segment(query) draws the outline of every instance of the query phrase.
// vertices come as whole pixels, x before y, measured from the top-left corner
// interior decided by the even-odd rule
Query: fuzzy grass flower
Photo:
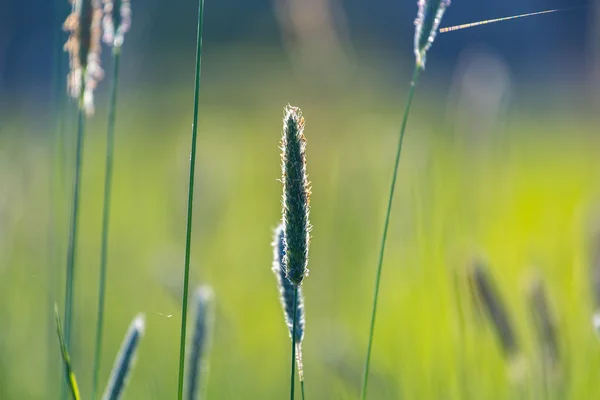
[[[64,24],[64,30],[70,33],[69,37],[64,47],[70,57],[70,71],[67,78],[68,92],[71,97],[79,100],[79,106],[84,109],[88,116],[93,115],[94,111],[93,93],[99,80],[103,78],[104,73],[100,65],[100,58],[101,46],[100,42],[102,13],[99,0],[71,0],[72,12],[67,18]]]
[[[301,284],[308,272],[307,268],[311,226],[309,220],[310,184],[308,180],[306,169],[306,140],[304,134],[304,127],[305,121],[299,108],[288,105],[285,109],[285,114],[283,122],[283,133],[281,141],[282,179],[283,186],[282,207],[282,221],[285,233],[285,244],[284,263],[286,270],[286,277],[296,286]]]

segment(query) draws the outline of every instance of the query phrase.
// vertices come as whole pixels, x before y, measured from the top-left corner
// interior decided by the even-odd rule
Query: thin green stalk
[[[107,130],[107,137],[106,158],[103,207],[100,262],[100,271],[96,333],[94,363],[93,367],[92,400],[96,398],[98,386],[98,381],[102,350],[102,339],[106,284],[107,257],[108,245],[108,233],[110,217],[110,206],[112,183],[113,169],[114,137],[116,113],[119,67],[121,49],[120,45],[113,48],[113,66]]]
[[[292,334],[292,344],[291,367],[291,371],[290,394],[290,400],[294,400],[295,386],[295,373],[296,355],[295,350],[296,352],[296,329],[297,323],[296,325],[297,304],[298,286],[294,285],[293,313]]]
[[[75,167],[72,202],[71,209],[71,216],[67,256],[66,286],[65,289],[65,314],[64,329],[65,347],[70,353],[73,300],[74,294],[74,284],[75,264],[79,207],[80,193],[80,185],[83,156],[83,149],[85,126],[85,110],[82,104],[84,96],[80,96],[79,103],[79,107],[77,137]],[[66,399],[65,385],[63,384],[62,394],[61,398]]]
[[[304,381],[303,379],[301,382],[300,380],[301,386],[301,388],[302,400],[306,399],[305,398]]]
[[[63,142],[64,116],[64,81],[63,77],[65,66],[63,46],[62,11],[66,11],[65,2],[61,0],[54,0],[53,10],[54,14],[54,47],[53,86],[55,103],[54,116],[55,130],[53,139],[51,163],[50,167],[51,175],[49,188],[50,192],[48,228],[49,263],[48,278],[48,306],[56,303],[59,275],[59,266],[61,262],[58,252],[62,250],[63,217],[62,208],[64,201],[64,184],[63,180],[64,172]],[[54,344],[55,338],[55,333],[53,313],[54,309],[49,309],[47,358],[47,390],[54,398],[58,393],[56,382],[56,378],[60,378],[60,374],[56,375],[56,368],[55,359],[56,352]]]
[[[197,46],[195,72],[194,102],[192,132],[188,194],[186,237],[184,271],[184,282],[182,304],[182,314],[180,338],[179,374],[178,387],[178,400],[182,400],[183,395],[185,360],[186,333],[189,279],[190,254],[191,244],[193,200],[195,172],[197,129],[201,68],[202,42],[203,17],[204,7],[204,0],[199,0],[198,15],[197,38]]]
[[[374,332],[380,282],[386,241],[396,182],[404,135],[415,89],[417,85],[421,69],[416,65],[414,70],[410,88],[401,126],[395,161],[394,168],[385,220],[376,274],[375,287],[368,345],[361,395],[361,399],[366,399],[366,395],[367,389]]]

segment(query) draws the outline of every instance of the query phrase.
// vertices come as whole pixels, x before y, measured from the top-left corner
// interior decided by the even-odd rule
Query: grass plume
[[[124,39],[124,34],[128,31],[131,24],[131,8],[128,0],[118,0],[114,1],[104,0],[104,13],[103,22],[104,34],[103,38],[106,44],[112,47],[113,62],[107,130],[107,137],[106,154],[102,225],[100,259],[100,272],[98,294],[97,322],[92,383],[92,400],[96,398],[98,386],[98,378],[101,360],[106,284],[108,249],[108,238],[110,215],[110,206],[112,186],[115,124],[116,119],[118,84],[121,50]]]
[[[194,400],[202,398],[204,394],[204,388],[206,384],[208,371],[208,366],[207,357],[211,342],[211,338],[214,324],[214,298],[212,289],[207,286],[203,286],[197,289],[195,297],[196,308],[195,313],[194,329],[188,356],[189,370],[187,374],[185,400]]]
[[[71,0],[72,6],[72,12],[67,18],[64,24],[64,29],[70,33],[64,48],[70,55],[70,71],[67,78],[68,84],[68,91],[71,97],[79,101],[79,107],[83,109],[88,116],[93,115],[94,111],[93,94],[98,82],[103,76],[103,71],[100,65],[100,61],[102,26],[101,28],[102,12],[99,0]]]
[[[132,322],[123,342],[114,364],[109,381],[103,396],[101,400],[117,400],[121,399],[126,387],[134,365],[140,341],[144,334],[145,326],[145,321],[144,316],[140,313]]]
[[[386,241],[396,184],[403,143],[404,136],[415,91],[421,71],[425,68],[426,53],[431,47],[435,39],[437,30],[446,9],[450,4],[450,0],[418,0],[418,6],[417,17],[415,21],[414,51],[415,57],[415,64],[407,100],[401,124],[387,206],[376,272],[375,283],[366,358],[360,399],[365,400],[367,396],[367,392],[371,358],[374,336],[378,299]]]
[[[417,17],[415,21],[414,51],[418,68],[425,69],[426,55],[427,51],[431,48],[436,36],[443,16],[446,10],[450,5],[450,0],[418,0],[418,8]]]
[[[189,282],[189,271],[190,263],[193,207],[196,153],[197,130],[201,69],[204,0],[199,0],[197,24],[197,43],[195,69],[193,116],[190,157],[190,164],[188,188],[188,196],[184,267],[184,275],[183,279],[184,283],[182,301],[182,310],[180,336],[179,370],[178,379],[178,400],[182,400],[183,396],[185,361],[185,357],[187,314]]]

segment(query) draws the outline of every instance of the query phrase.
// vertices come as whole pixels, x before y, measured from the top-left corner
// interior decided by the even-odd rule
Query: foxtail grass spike
[[[61,356],[64,364],[65,370],[65,375],[66,379],[71,395],[74,400],[80,400],[80,393],[76,379],[75,375],[72,369],[69,353],[66,346],[61,326],[61,323],[58,311],[58,307],[55,303],[55,322],[60,346]]]
[[[556,321],[552,313],[545,288],[543,281],[537,277],[532,283],[529,289],[529,299],[531,314],[537,334],[539,343],[543,353],[544,362],[553,368],[558,368],[560,364],[560,353],[558,341]]]
[[[509,360],[519,354],[519,347],[513,327],[501,298],[485,268],[482,264],[478,263],[472,266],[470,277],[476,297],[474,301],[479,302],[482,309],[487,315],[495,330],[505,355]]]
[[[145,328],[145,321],[144,316],[140,313],[132,322],[126,335],[116,359],[106,389],[102,398],[104,400],[117,400],[121,399],[130,377],[135,361],[140,341],[144,334]]]
[[[197,130],[198,120],[201,70],[204,0],[199,0],[198,8],[197,29],[197,42],[195,69],[193,119],[191,137],[190,162],[188,189],[188,195],[184,265],[183,284],[182,307],[180,338],[179,371],[178,372],[178,391],[177,400],[183,400],[186,346],[187,322],[188,292],[189,290],[189,278],[193,216],[193,207],[196,155]]]
[[[210,347],[214,316],[213,309],[213,293],[211,288],[207,286],[202,286],[197,290],[195,298],[196,307],[195,314],[194,329],[188,357],[188,366],[189,370],[187,374],[185,400],[195,400],[203,398],[204,386],[206,385],[208,369],[207,355]]]
[[[302,356],[302,343],[305,329],[304,306],[304,301],[301,286],[298,287],[298,295],[295,308],[294,301],[295,286],[287,279],[284,261],[285,257],[285,232],[282,224],[276,228],[273,244],[273,261],[272,270],[276,276],[280,299],[284,313],[285,321],[291,338],[294,338],[295,346],[295,356],[298,372],[300,382],[304,382]],[[295,326],[293,325],[294,317],[295,312]]]
[[[418,0],[418,11],[415,23],[414,51],[418,68],[425,69],[426,54],[433,44],[446,8],[450,6],[450,0]]]
[[[285,237],[284,265],[286,270],[286,276],[293,285],[297,286],[301,284],[304,278],[309,273],[307,269],[311,227],[309,219],[310,184],[307,177],[305,147],[306,149],[306,140],[304,134],[304,119],[299,108],[288,105],[285,109],[285,114],[283,122],[283,133],[281,141],[282,179],[283,186],[282,207],[282,221]]]
[[[127,33],[131,25],[131,7],[130,0],[103,0],[104,6],[103,8],[104,14],[102,22],[103,24],[103,41],[110,46],[115,47],[119,47],[123,45],[125,33]]]
[[[65,50],[70,54],[70,71],[67,79],[68,83],[68,91],[71,97],[79,101],[79,107],[83,109],[89,117],[94,114],[93,93],[97,85],[98,81],[102,79],[104,73],[100,65],[100,60],[102,28],[102,10],[100,6],[100,0],[71,0],[73,11],[65,21],[64,29],[71,34],[65,45]]]

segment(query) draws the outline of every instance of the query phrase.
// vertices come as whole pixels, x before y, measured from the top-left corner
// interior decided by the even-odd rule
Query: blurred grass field
[[[559,323],[563,383],[552,389],[551,398],[583,399],[600,390],[600,346],[591,326],[592,306],[589,275],[590,251],[600,244],[589,241],[600,215],[600,166],[596,152],[600,144],[592,119],[582,112],[539,111],[534,105],[504,113],[502,126],[492,132],[463,132],[446,115],[445,97],[430,88],[418,94],[407,134],[385,259],[374,348],[370,399],[493,399],[543,398],[539,353],[523,293],[534,271],[544,276]],[[311,218],[314,227],[308,276],[304,285],[307,321],[304,352],[307,397],[313,399],[358,398],[366,347],[376,261],[405,87],[389,89],[362,79],[348,87],[324,92],[288,75],[289,66],[261,65],[241,76],[227,76],[215,61],[205,69],[199,120],[198,168],[192,255],[192,280],[213,285],[217,303],[216,328],[210,359],[208,399],[282,398],[288,394],[289,343],[271,268],[271,235],[280,217],[279,150],[282,110],[287,101],[302,108],[306,119],[308,170],[313,187]],[[189,141],[191,87],[177,82],[159,87],[150,83],[128,88],[126,79],[119,110],[109,257],[105,344],[100,380],[105,382],[128,323],[139,311],[146,314],[147,330],[126,396],[130,399],[168,399],[176,392]],[[0,321],[0,399],[47,399],[57,390],[61,368],[52,317],[53,301],[62,304],[74,131],[67,128],[65,142],[55,148],[53,118],[32,130],[29,116],[16,114],[4,126],[0,141]],[[97,116],[90,120],[85,149],[80,240],[77,259],[73,362],[84,395],[90,391],[97,294],[105,140],[104,97],[100,96]],[[493,331],[467,309],[461,324],[453,281],[477,255],[487,261],[516,325],[527,368],[520,384],[512,382]]]

